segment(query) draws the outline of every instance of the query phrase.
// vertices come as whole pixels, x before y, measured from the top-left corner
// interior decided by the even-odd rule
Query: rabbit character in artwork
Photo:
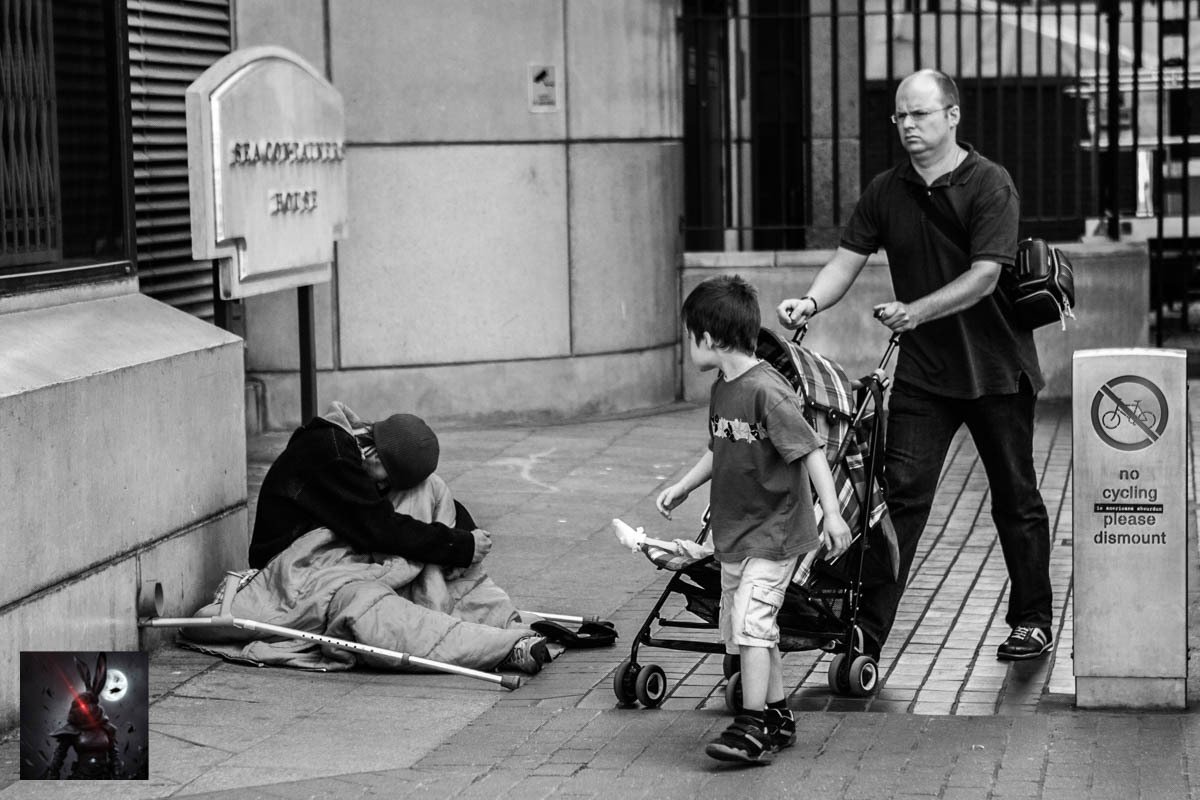
[[[117,751],[116,728],[109,720],[99,700],[107,681],[107,660],[104,653],[99,653],[94,675],[87,665],[75,657],[75,664],[83,681],[84,691],[76,692],[67,717],[67,723],[50,735],[59,741],[47,774],[48,778],[57,779],[69,750],[74,747],[76,758],[68,778],[73,779],[115,779],[120,777],[122,768]]]

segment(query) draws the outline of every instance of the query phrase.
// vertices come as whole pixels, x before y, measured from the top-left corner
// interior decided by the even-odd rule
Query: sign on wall
[[[344,105],[340,93],[312,66],[285,48],[265,46],[234,51],[211,66],[188,88],[186,95],[193,258],[218,260],[221,299],[232,299],[330,280],[334,241],[346,235],[347,194]]]
[[[556,66],[552,64],[529,64],[528,75],[529,109],[531,113],[551,113],[559,110],[559,95]]]

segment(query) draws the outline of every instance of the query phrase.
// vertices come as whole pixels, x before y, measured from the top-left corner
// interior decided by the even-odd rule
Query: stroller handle
[[[887,347],[879,365],[879,369],[884,369],[898,346],[901,336],[901,332],[893,332],[889,339]],[[801,344],[808,331],[808,322],[806,321],[796,328],[793,334],[791,341],[795,344]]]
[[[897,332],[891,335],[886,349],[879,365],[879,370],[883,370],[891,358],[894,352],[897,348],[901,337],[901,333]]]

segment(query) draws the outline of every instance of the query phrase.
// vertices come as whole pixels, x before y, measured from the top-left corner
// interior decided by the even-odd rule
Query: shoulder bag
[[[1032,330],[1058,321],[1065,332],[1067,317],[1074,319],[1075,290],[1073,268],[1065,254],[1039,238],[1027,238],[1019,242],[1014,265],[1002,265],[1002,273],[997,287],[1004,309],[1013,323],[1020,327]],[[927,193],[906,181],[909,190],[929,221],[965,254],[969,256],[970,249],[968,233],[957,220],[950,221],[936,209]]]

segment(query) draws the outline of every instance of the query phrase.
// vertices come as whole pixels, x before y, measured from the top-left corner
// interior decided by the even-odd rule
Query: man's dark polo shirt
[[[944,286],[968,270],[970,263],[984,259],[1011,266],[1017,249],[1019,195],[1006,169],[977,154],[969,144],[959,143],[969,153],[957,168],[928,186],[908,160],[876,176],[865,189],[842,236],[841,247],[865,256],[881,248],[886,250],[896,299],[907,304]],[[964,311],[923,324],[902,334],[895,378],[942,396],[967,399],[989,394],[1017,393],[1021,376],[1026,375],[1035,392],[1044,387],[1032,333],[1009,324],[994,293]],[[926,217],[909,187],[928,192],[935,208],[966,230],[971,244],[969,258]]]

